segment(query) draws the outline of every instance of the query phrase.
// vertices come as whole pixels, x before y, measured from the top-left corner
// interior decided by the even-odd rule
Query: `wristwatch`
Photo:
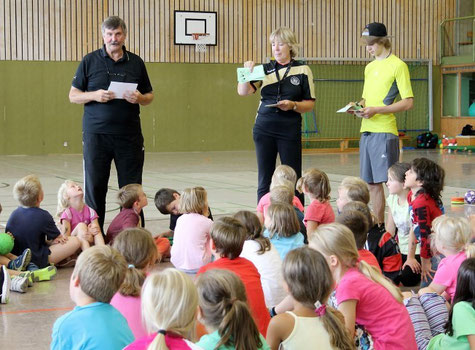
[[[294,102],[293,110],[296,111],[298,107],[296,102]]]

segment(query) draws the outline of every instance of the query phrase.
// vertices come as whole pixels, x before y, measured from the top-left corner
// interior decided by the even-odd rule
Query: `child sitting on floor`
[[[304,222],[307,228],[309,234],[315,230],[320,224],[324,224],[334,222],[335,216],[329,201],[331,189],[328,177],[326,173],[314,168],[305,171],[302,177],[297,181],[297,190],[302,193],[308,195],[311,201],[310,205],[305,210]]]
[[[355,203],[362,203],[360,202],[350,202],[343,207],[343,210],[340,215],[336,218],[336,222],[344,225],[350,229],[354,236],[360,259],[366,262],[371,266],[375,267],[381,273],[381,268],[375,256],[368,250],[364,248],[366,243],[368,232],[368,228],[369,226],[367,217],[360,211],[353,208]]]
[[[125,317],[133,334],[136,339],[146,336],[148,334],[142,324],[141,301],[141,288],[147,274],[155,264],[158,258],[158,253],[155,244],[151,235],[147,230],[138,227],[124,230],[114,239],[113,248],[117,249],[125,259],[128,265],[124,280],[118,291],[113,297],[110,303],[113,306]]]
[[[121,210],[112,221],[107,231],[106,239],[109,244],[113,244],[114,238],[123,230],[128,228],[141,227],[140,214],[144,207],[148,205],[148,201],[141,184],[129,184],[120,189],[117,196]],[[154,239],[160,257],[165,258],[170,256],[170,243],[168,239],[161,237],[157,237]]]
[[[172,268],[168,268],[162,271],[153,273],[145,280],[142,292],[142,311],[143,317],[147,330],[150,335],[140,338],[125,348],[125,350],[188,350],[202,350],[202,348],[192,343],[196,322],[198,303],[198,296],[196,288],[193,282],[189,276],[182,272]]]
[[[339,312],[325,305],[328,298],[333,288],[333,280],[331,272],[325,259],[320,253],[307,247],[292,250],[286,257],[283,264],[283,272],[285,280],[285,287],[290,293],[295,301],[294,309],[271,319],[267,336],[267,340],[272,350],[277,350],[281,348],[292,350],[319,349],[334,349],[347,350],[354,349],[354,344],[345,327],[343,317]]]
[[[389,192],[389,195],[386,200],[389,209],[385,226],[387,230],[393,237],[397,238],[398,245],[401,251],[402,263],[405,264],[408,255],[409,235],[411,227],[411,221],[407,196],[410,189],[404,188],[405,176],[406,172],[410,169],[410,164],[406,163],[394,163],[388,170],[388,180],[386,184]],[[414,272],[409,265],[405,265],[400,274],[399,281],[403,286],[418,286],[421,281],[421,277],[420,272]],[[420,264],[420,244],[416,245],[415,258]]]
[[[77,305],[74,309],[57,319],[53,326],[51,350],[56,350],[80,348],[99,349],[121,349],[133,341],[134,337],[125,319],[118,310],[108,303],[119,288],[125,277],[127,266],[126,262],[119,252],[108,246],[103,245],[92,247],[83,252],[78,259],[70,280],[70,294],[72,301]]]
[[[322,225],[309,237],[309,246],[318,251],[326,258],[336,284],[336,299],[338,310],[342,312],[345,318],[345,326],[353,337],[356,324],[363,326],[372,337],[375,349],[400,350],[403,343],[404,349],[413,350],[417,349],[414,331],[408,312],[402,303],[402,295],[398,288],[375,269],[370,267],[365,261],[360,261],[354,237],[350,230],[345,226],[338,223]]]
[[[208,206],[206,190],[202,187],[186,188],[180,198],[179,209],[180,213],[184,213],[178,219],[174,234],[174,243],[171,249],[171,261],[176,268],[191,275],[195,275],[201,267],[211,261],[211,253],[209,245],[209,235],[213,222],[208,217]]]
[[[36,281],[49,280],[56,275],[56,268],[50,265],[51,263],[56,264],[72,255],[80,248],[81,244],[77,237],[69,237],[61,235],[57,227],[51,214],[39,207],[44,198],[44,193],[39,179],[34,175],[28,175],[17,182],[14,187],[13,192],[15,199],[19,202],[20,206],[12,212],[6,226],[6,231],[11,232],[15,239],[15,243],[12,253],[18,255],[22,253],[25,249],[29,248],[32,254],[31,261],[28,267],[29,270],[39,270],[35,278]]]
[[[412,161],[411,167],[406,173],[404,186],[410,190],[408,194],[408,200],[412,226],[409,235],[409,243],[407,259],[403,267],[408,266],[416,273],[421,271],[422,287],[427,286],[432,279],[434,270],[432,267],[430,245],[430,237],[432,222],[435,218],[443,214],[443,205],[441,199],[441,191],[443,190],[445,174],[444,169],[436,163],[426,158],[417,158]],[[419,264],[415,258],[416,244],[420,242],[420,248],[421,264]]]
[[[90,247],[91,242],[97,245],[104,245],[104,239],[99,225],[97,212],[84,203],[84,194],[82,188],[75,182],[67,179],[60,187],[58,193],[58,202],[56,215],[60,218],[60,224],[62,227],[62,231],[65,236],[75,236],[81,241],[81,247],[83,251]]]
[[[249,211],[240,211],[232,216],[240,222],[245,227],[247,235],[240,257],[247,259],[253,263],[259,272],[267,307],[275,306],[283,300],[287,294],[283,288],[283,279],[281,269],[282,261],[276,248],[271,244],[270,240],[262,235],[262,227],[257,215]]]
[[[222,217],[213,224],[210,234],[211,238],[210,244],[215,260],[199,269],[198,275],[213,269],[224,269],[229,270],[237,274],[244,284],[246,291],[247,297],[251,311],[260,333],[265,336],[267,331],[267,327],[270,320],[270,315],[266,307],[264,295],[261,284],[259,272],[252,262],[246,259],[240,257],[244,243],[247,235],[244,227],[238,220],[231,217]]]
[[[156,192],[154,199],[155,206],[159,210],[161,214],[170,215],[169,230],[160,234],[160,237],[168,237],[172,239],[178,218],[182,215],[179,211],[180,195],[177,191],[172,189],[166,188],[162,188]],[[209,219],[213,220],[211,210],[208,206]]]
[[[231,271],[220,269],[215,269],[202,273],[197,280],[197,286],[199,298],[199,319],[206,327],[209,334],[202,336],[197,345],[206,350],[245,349],[268,350],[269,348],[262,334],[260,334],[251,314],[247,300],[245,287],[243,283],[237,275]]]
[[[266,213],[264,237],[268,237],[279,253],[282,260],[283,260],[288,252],[293,249],[300,247],[304,245],[304,237],[300,231],[300,226],[294,208],[289,204],[279,203],[269,205]]]
[[[297,180],[297,175],[294,169],[287,165],[278,165],[273,174],[270,187],[271,192],[274,187],[283,185],[292,187],[293,193],[292,205],[298,208],[303,214],[304,208],[300,200],[295,194],[295,187]],[[256,209],[256,213],[258,217],[263,225],[266,214],[267,209],[271,203],[270,196],[270,192],[269,192],[260,198]]]

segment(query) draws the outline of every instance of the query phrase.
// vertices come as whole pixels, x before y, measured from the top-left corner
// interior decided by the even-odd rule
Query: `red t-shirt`
[[[107,231],[106,238],[106,243],[110,244],[112,245],[114,238],[122,231],[127,228],[132,228],[138,226],[140,220],[140,216],[131,208],[127,209],[123,208],[112,221]]]
[[[261,334],[266,337],[267,330],[270,319],[270,315],[266,306],[259,273],[257,269],[252,262],[244,258],[239,257],[231,260],[230,258],[223,257],[200,268],[198,272],[198,275],[212,269],[223,269],[231,271],[239,276],[245,287],[249,306],[254,319]]]
[[[412,189],[408,194],[408,201],[413,230],[417,241],[421,243],[420,256],[423,258],[427,259],[431,257],[430,244],[430,238],[432,222],[435,218],[443,214],[442,209],[437,204],[435,200],[426,193],[419,193],[413,201],[412,198]]]
[[[382,272],[378,262],[376,258],[373,253],[372,253],[368,250],[364,249],[360,249],[359,251],[358,249],[359,258],[364,261],[370,265],[374,267],[380,272]]]
[[[307,227],[307,221],[314,221],[319,224],[324,224],[333,223],[335,220],[335,215],[329,201],[323,202],[323,203],[316,199],[315,198],[305,210],[304,222]]]

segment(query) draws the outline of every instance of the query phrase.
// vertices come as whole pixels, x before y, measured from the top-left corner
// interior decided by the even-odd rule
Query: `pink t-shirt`
[[[404,305],[396,300],[389,291],[379,284],[373,282],[355,268],[350,268],[344,275],[336,287],[336,298],[338,304],[348,300],[356,300],[356,323],[365,327],[368,332],[372,335],[375,349],[396,350],[400,350],[403,343],[404,349],[408,350],[417,349],[415,338],[415,331],[408,313]]]
[[[141,303],[141,298],[132,296],[124,296],[117,292],[113,297],[110,303],[113,306],[122,314],[127,321],[130,328],[136,340],[137,339],[148,335],[145,328],[142,324]]]
[[[261,213],[265,216],[267,209],[270,205],[271,204],[270,197],[270,192],[266,194],[259,200],[256,210],[256,211]],[[299,198],[295,196],[294,195],[293,202],[293,206],[297,207],[301,212],[304,212],[304,208]]]
[[[84,223],[88,225],[94,220],[98,218],[98,216],[94,209],[91,208],[86,205],[85,204],[81,212],[79,212],[71,207],[66,209],[62,214],[60,219],[61,223],[63,220],[70,221],[71,233],[79,223]]]
[[[166,334],[165,337],[165,342],[167,346],[170,350],[202,350],[202,348],[183,338],[179,336],[172,335]],[[146,350],[155,338],[157,334],[155,333],[148,336],[138,339],[123,349],[126,350]]]
[[[171,261],[176,268],[184,270],[195,270],[211,261],[211,253],[209,245],[209,234],[213,221],[202,215],[194,213],[191,213],[182,215],[178,218],[174,233],[173,244],[171,250]]]
[[[466,258],[466,251],[462,251],[457,254],[448,256],[442,259],[439,264],[437,270],[433,279],[433,283],[447,287],[445,291],[449,296],[451,301],[453,300],[456,288],[457,275],[459,268],[462,263]]]
[[[307,221],[316,221],[319,225],[322,224],[333,223],[335,220],[335,215],[329,201],[322,203],[319,200],[315,199],[310,204],[305,211],[304,219],[304,223],[307,227]]]

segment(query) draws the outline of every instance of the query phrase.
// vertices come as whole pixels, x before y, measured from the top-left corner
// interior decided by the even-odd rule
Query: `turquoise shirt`
[[[114,350],[120,350],[134,341],[134,337],[125,319],[120,312],[108,303],[95,302],[84,306],[77,306],[71,311],[57,319],[53,327],[51,350],[62,350],[66,349],[70,350],[89,349]]]
[[[475,334],[475,311],[471,303],[462,301],[455,304],[452,317],[453,335],[441,334],[437,335],[431,339],[427,348],[429,350],[447,349],[456,350],[470,350],[470,345],[466,336]]]
[[[205,350],[233,350],[236,348],[233,346],[221,346],[217,349],[215,349],[216,345],[217,345],[221,338],[218,332],[218,331],[213,332],[213,333],[202,336],[197,344],[197,345],[201,347]],[[258,349],[261,350],[270,350],[270,348],[262,335],[260,335],[260,339],[262,343],[262,346]]]
[[[283,261],[288,253],[289,252],[294,249],[304,246],[304,236],[299,232],[289,237],[282,237],[276,234],[270,239],[270,232],[265,228],[263,235],[268,238],[269,238],[271,242],[275,247],[279,253],[280,256]]]

